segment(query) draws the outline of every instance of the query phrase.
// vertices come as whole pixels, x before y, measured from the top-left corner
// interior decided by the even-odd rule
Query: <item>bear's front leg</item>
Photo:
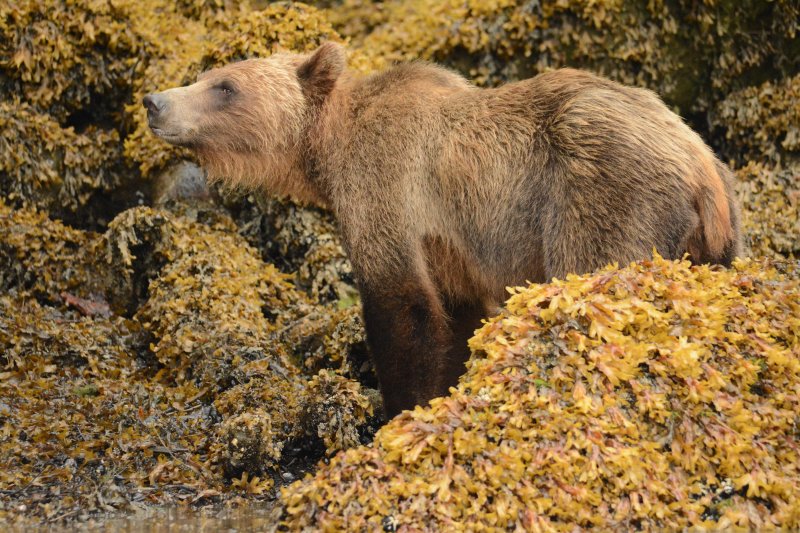
[[[390,279],[386,279],[382,282],[362,283],[361,292],[367,339],[378,375],[387,416],[392,417],[405,409],[410,409],[433,398],[447,393],[452,380],[448,359],[453,337],[441,300],[429,280],[422,275]]]

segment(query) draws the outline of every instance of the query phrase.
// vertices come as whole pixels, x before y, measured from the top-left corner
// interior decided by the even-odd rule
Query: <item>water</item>
[[[229,533],[274,530],[275,520],[271,515],[275,503],[267,503],[248,503],[239,507],[231,507],[211,506],[198,509],[186,507],[149,508],[124,515],[113,515],[105,517],[97,517],[85,522],[78,522],[70,524],[32,527],[28,525],[11,527],[8,533],[39,531],[43,532],[110,533],[178,533],[182,532],[213,533]]]

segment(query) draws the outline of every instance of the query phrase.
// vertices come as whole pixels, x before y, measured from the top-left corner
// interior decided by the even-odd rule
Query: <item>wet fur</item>
[[[311,56],[285,55],[233,65],[207,73],[205,80],[222,79],[235,71],[251,79],[244,105],[235,116],[212,112],[205,118],[228,139],[256,139],[242,143],[219,141],[211,133],[198,136],[195,146],[213,176],[238,184],[325,203],[336,216],[359,283],[368,338],[381,383],[387,412],[391,415],[442,394],[455,383],[468,355],[466,341],[482,318],[503,302],[505,286],[587,272],[612,262],[624,263],[650,257],[654,248],[670,259],[689,253],[693,261],[728,265],[741,251],[739,216],[733,197],[730,172],[695,134],[649,90],[627,87],[582,71],[563,69],[493,89],[478,89],[455,73],[427,63],[408,63],[365,78],[347,73],[342,47],[329,42]]]

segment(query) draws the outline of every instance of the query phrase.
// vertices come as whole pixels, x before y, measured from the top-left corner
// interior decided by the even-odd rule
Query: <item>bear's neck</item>
[[[346,70],[337,80],[328,97],[318,110],[313,110],[306,135],[307,147],[304,162],[307,180],[327,207],[335,210],[338,189],[335,177],[342,165],[347,165],[342,149],[347,142],[348,123],[352,106],[352,96],[355,89],[364,78]]]
[[[302,202],[325,206],[325,201],[320,196],[315,185],[307,179],[302,169],[303,163],[300,151],[296,148],[292,150],[284,150],[277,152],[252,151],[228,152],[199,147],[197,153],[200,162],[207,171],[207,176],[210,183],[221,182],[228,187],[244,190],[263,189],[274,196],[287,196]]]

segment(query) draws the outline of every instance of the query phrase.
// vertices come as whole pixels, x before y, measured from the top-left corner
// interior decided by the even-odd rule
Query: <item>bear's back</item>
[[[416,109],[425,109],[448,96],[475,88],[468,80],[456,73],[440,66],[421,61],[401,64],[384,71],[371,75],[360,81],[351,94],[354,118],[358,119],[361,115],[385,112],[412,112]]]

